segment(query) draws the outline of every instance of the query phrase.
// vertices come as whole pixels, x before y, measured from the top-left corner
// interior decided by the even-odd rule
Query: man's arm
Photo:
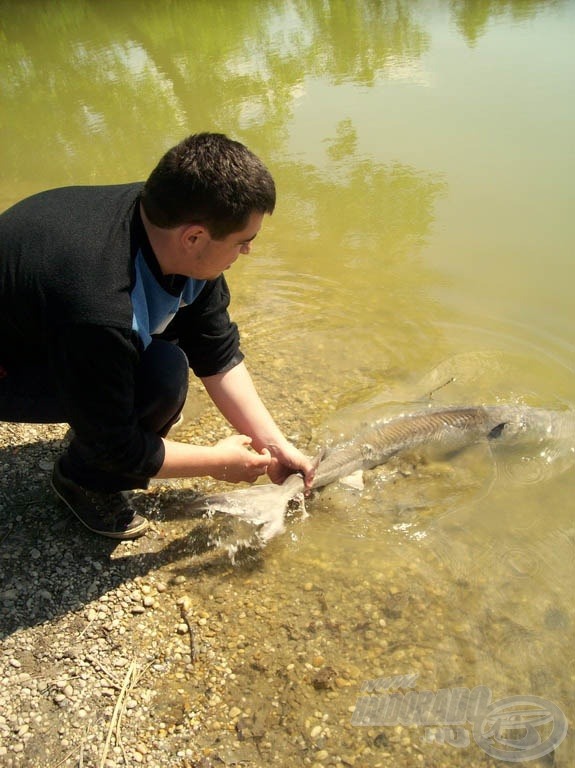
[[[217,478],[231,480],[230,472],[233,465],[235,480],[254,479],[267,471],[273,482],[281,482],[293,471],[303,471],[308,487],[313,477],[311,461],[288,442],[263,404],[243,363],[243,356],[239,348],[239,335],[236,325],[231,322],[227,311],[230,299],[226,280],[222,274],[217,280],[208,281],[196,300],[179,311],[168,329],[184,351],[196,376],[200,378],[218,409],[240,434],[215,445],[216,455],[208,449],[164,441],[166,452],[164,463],[156,477],[192,476],[208,474]],[[242,471],[252,476],[239,476]],[[223,451],[231,451],[224,458]],[[255,450],[249,450],[250,442]]]
[[[305,478],[307,488],[311,485],[314,469],[312,461],[291,444],[285,437],[260,398],[245,364],[241,362],[230,370],[200,379],[217,407],[224,416],[237,431],[252,438],[252,444],[255,450],[261,452],[268,451],[272,455],[266,472],[274,482],[281,482],[291,473],[301,471]]]
[[[251,438],[245,435],[234,435],[219,441],[215,446],[190,445],[164,439],[165,454],[163,463],[155,477],[162,478],[208,476],[229,482],[253,482],[260,476],[266,473],[271,460],[270,454],[266,449],[260,453],[250,450]]]

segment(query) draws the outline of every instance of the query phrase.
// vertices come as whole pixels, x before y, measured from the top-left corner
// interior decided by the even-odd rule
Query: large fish
[[[475,406],[431,409],[369,424],[348,441],[327,449],[318,464],[311,489],[318,489],[360,470],[368,470],[384,463],[394,456],[425,446],[437,446],[444,452],[453,451],[481,441],[489,441],[526,443],[575,438],[575,411],[555,411],[519,406]],[[292,474],[280,485],[266,484],[207,497],[200,503],[209,512],[221,512],[233,515],[253,523],[263,524],[260,533],[265,541],[283,530],[285,513],[289,502],[304,492],[304,480],[300,474]]]

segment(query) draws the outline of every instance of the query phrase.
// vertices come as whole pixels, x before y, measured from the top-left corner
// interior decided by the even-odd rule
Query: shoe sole
[[[144,518],[141,524],[137,527],[125,532],[109,532],[95,529],[89,526],[77,513],[51,481],[51,486],[53,490],[58,497],[74,515],[79,522],[86,528],[92,532],[98,535],[117,540],[130,540],[141,537],[147,530],[149,526],[149,521]]]

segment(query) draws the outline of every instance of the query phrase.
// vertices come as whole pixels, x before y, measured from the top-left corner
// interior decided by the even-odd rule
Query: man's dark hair
[[[250,215],[255,212],[272,214],[275,206],[275,185],[270,173],[258,157],[240,143],[218,133],[201,133],[190,136],[171,149],[163,156],[145,184],[141,199],[146,216],[154,225],[164,228],[171,228],[187,223],[198,223],[206,227],[214,239],[222,239],[232,232],[240,231],[247,225]]]

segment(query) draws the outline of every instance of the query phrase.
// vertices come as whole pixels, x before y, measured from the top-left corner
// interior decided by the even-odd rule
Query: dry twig
[[[136,664],[135,660],[132,660],[127,671],[113,711],[102,756],[100,763],[100,768],[103,768],[108,754],[113,733],[116,732],[116,741],[118,741],[118,736],[119,732],[116,728],[118,722],[121,717],[121,714],[125,705],[125,699],[127,691],[133,687]]]

